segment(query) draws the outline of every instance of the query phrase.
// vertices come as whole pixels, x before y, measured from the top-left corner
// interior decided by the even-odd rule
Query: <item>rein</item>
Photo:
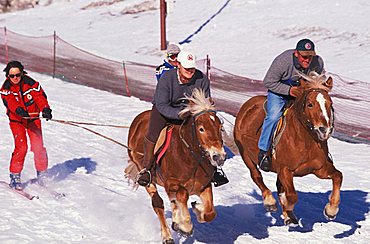
[[[53,122],[70,125],[73,126],[80,128],[81,128],[90,132],[101,137],[110,141],[127,149],[131,151],[134,151],[126,145],[111,138],[93,130],[86,127],[80,125],[85,125],[104,126],[118,128],[129,128],[129,126],[108,125],[106,124],[97,124],[93,123],[81,122],[70,121],[53,119],[47,119]],[[40,117],[23,117],[26,119],[44,119],[46,118]],[[138,154],[143,155],[143,153],[139,152],[135,152]]]
[[[217,112],[214,110],[206,110],[192,116],[192,141],[196,141],[197,146],[200,150],[201,154],[201,156],[197,155],[184,138],[182,134],[181,135],[181,130],[186,122],[188,120],[184,120],[180,127],[179,132],[179,136],[181,140],[191,153],[191,154],[198,164],[203,170],[208,177],[209,175],[205,169],[202,162],[207,159],[206,152],[202,146],[200,145],[199,140],[196,135],[196,127],[195,129],[196,121],[195,122],[196,118],[197,117],[207,112]],[[196,171],[199,167],[195,167],[193,174],[193,178],[195,175]]]

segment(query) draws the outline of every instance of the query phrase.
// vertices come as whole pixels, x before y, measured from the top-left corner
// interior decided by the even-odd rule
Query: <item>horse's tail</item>
[[[131,184],[132,182],[134,190],[135,189],[137,189],[139,185],[137,182],[137,178],[139,171],[139,170],[136,164],[130,159],[128,161],[128,166],[124,169],[125,177],[126,178],[128,179],[128,183]]]
[[[225,145],[236,155],[240,155],[239,149],[238,148],[235,142],[233,134],[233,128],[232,126],[230,133],[226,132],[226,130],[223,130],[223,140]]]

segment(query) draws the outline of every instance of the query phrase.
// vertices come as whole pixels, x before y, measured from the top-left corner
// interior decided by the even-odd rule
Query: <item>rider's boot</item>
[[[271,171],[271,159],[268,154],[269,153],[263,150],[260,150],[258,157],[258,164],[260,169],[267,172]]]
[[[215,187],[217,187],[228,183],[229,181],[224,172],[220,167],[220,169],[216,168],[215,167],[214,176],[213,174],[213,179],[210,181],[213,182]]]
[[[143,164],[144,168],[139,172],[139,176],[137,182],[139,185],[144,186],[149,186],[149,183],[150,185],[152,179],[150,171],[153,165],[154,159],[154,154],[155,142],[151,142],[150,140],[145,137],[144,140],[144,155]]]

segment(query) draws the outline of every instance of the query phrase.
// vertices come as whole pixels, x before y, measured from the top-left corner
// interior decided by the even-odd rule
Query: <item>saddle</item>
[[[158,155],[156,157],[156,164],[159,165],[160,160],[163,156],[164,154],[167,150],[170,144],[171,136],[172,138],[173,127],[172,125],[168,125],[162,129],[160,133],[159,137],[156,143],[154,151],[154,155]]]

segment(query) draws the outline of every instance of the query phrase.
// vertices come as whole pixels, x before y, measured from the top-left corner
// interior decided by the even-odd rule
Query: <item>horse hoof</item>
[[[276,204],[272,205],[264,205],[265,210],[268,212],[277,212],[278,208]]]
[[[166,244],[175,244],[174,240],[172,239],[168,239],[170,240],[165,240],[161,243]]]
[[[288,211],[287,213],[287,217],[284,219],[284,223],[286,226],[290,226],[294,227],[299,225],[299,221],[298,220],[292,211]]]
[[[185,232],[179,229],[178,232],[181,236],[187,238],[191,236],[192,236],[193,232],[193,228],[191,231],[187,232]]]
[[[326,208],[325,208],[323,212],[324,215],[327,220],[331,221],[335,219],[336,217],[336,215],[331,215],[327,213]]]
[[[179,231],[179,225],[177,223],[173,222],[172,223],[171,227],[174,231],[178,232],[176,231]]]

